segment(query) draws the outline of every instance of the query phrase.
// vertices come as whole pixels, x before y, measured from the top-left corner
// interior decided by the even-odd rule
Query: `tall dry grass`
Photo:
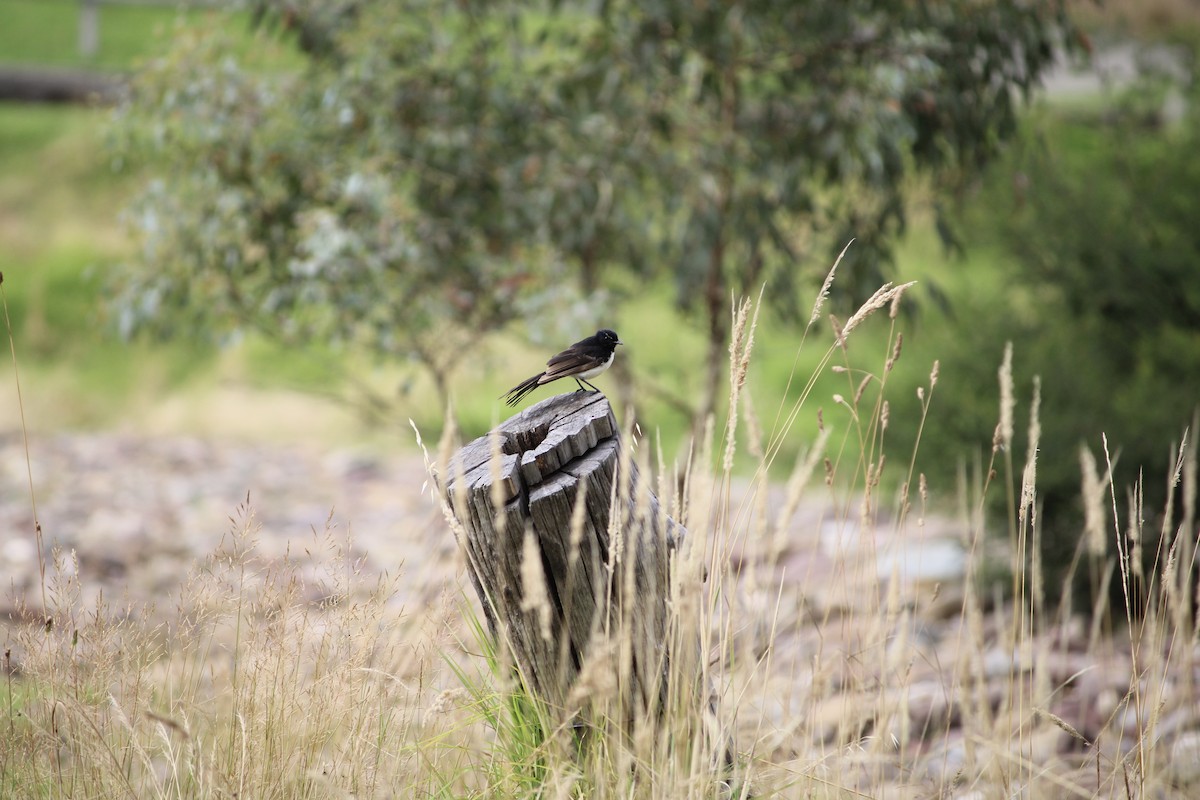
[[[252,510],[240,508],[220,546],[157,608],[128,608],[109,596],[90,601],[69,553],[54,553],[43,581],[45,602],[7,629],[0,727],[0,796],[13,798],[756,797],[839,798],[1188,797],[1200,790],[1200,718],[1196,686],[1200,622],[1195,616],[1196,457],[1189,440],[1176,447],[1169,478],[1182,488],[1181,508],[1166,508],[1159,536],[1149,536],[1136,489],[1127,496],[1104,475],[1109,457],[1081,456],[1085,507],[1077,566],[1104,578],[1150,597],[1142,616],[1099,606],[1082,614],[1041,577],[1037,488],[1038,396],[1033,396],[1024,464],[1014,463],[1011,352],[999,371],[999,422],[989,461],[954,487],[931,487],[915,468],[915,453],[888,454],[889,427],[938,425],[936,361],[922,387],[920,419],[892,419],[888,399],[891,370],[904,353],[896,312],[905,288],[888,286],[845,322],[823,316],[820,297],[798,348],[832,330],[820,367],[844,375],[847,388],[831,398],[814,398],[814,376],[798,376],[768,423],[745,378],[754,358],[756,307],[732,307],[730,414],[710,423],[686,463],[673,465],[627,421],[625,457],[637,460],[667,511],[688,529],[665,587],[665,638],[655,643],[627,604],[606,617],[565,703],[556,708],[533,695],[505,644],[491,640],[460,568],[440,601],[402,610],[391,600],[404,575],[366,575],[346,539],[331,527],[282,560],[260,556]],[[630,711],[633,652],[670,654],[663,702]],[[769,471],[804,414],[819,415],[822,425],[783,485],[770,482]],[[887,324],[893,330],[887,350],[866,366],[851,346],[859,324]],[[1011,497],[1007,535],[991,536],[983,498],[1000,491]],[[920,561],[948,543],[962,556],[959,576],[922,571]],[[957,517],[935,514],[930,494],[959,497]],[[759,465],[751,476],[735,475],[733,455],[742,450]],[[1158,560],[1140,558],[1139,547],[1166,542]]]

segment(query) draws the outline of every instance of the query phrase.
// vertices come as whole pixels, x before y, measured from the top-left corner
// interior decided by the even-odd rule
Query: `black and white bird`
[[[549,359],[546,370],[525,380],[507,392],[503,397],[508,405],[514,405],[539,386],[563,378],[574,378],[582,392],[585,385],[595,391],[600,391],[587,380],[597,376],[609,368],[614,361],[616,346],[623,344],[613,330],[601,329],[594,335],[579,341]]]

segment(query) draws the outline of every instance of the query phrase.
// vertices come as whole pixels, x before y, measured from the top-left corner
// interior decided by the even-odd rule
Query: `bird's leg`
[[[585,383],[593,392],[598,393],[601,391],[585,379],[576,378],[577,383],[581,383],[581,391]]]

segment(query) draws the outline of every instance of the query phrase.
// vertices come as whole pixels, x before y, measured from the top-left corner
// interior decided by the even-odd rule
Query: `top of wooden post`
[[[521,486],[534,487],[544,482],[570,462],[591,452],[601,443],[616,436],[618,430],[615,417],[606,397],[602,393],[574,392],[548,398],[524,410],[503,423],[491,433],[475,440],[459,450],[448,466],[444,482],[448,493],[491,486],[495,474],[503,484],[503,500],[505,504],[518,495]],[[493,471],[493,436],[498,437],[501,462],[498,472]]]

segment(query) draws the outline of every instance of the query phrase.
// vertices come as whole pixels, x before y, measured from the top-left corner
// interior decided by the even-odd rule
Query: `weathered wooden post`
[[[458,522],[471,576],[494,638],[508,645],[534,692],[553,707],[572,713],[568,697],[594,642],[620,635],[625,670],[621,701],[634,715],[653,714],[667,696],[670,650],[667,616],[669,557],[686,532],[664,513],[623,447],[618,427],[607,399],[600,393],[579,392],[548,398],[504,422],[495,431],[464,446],[451,460],[440,482]]]

